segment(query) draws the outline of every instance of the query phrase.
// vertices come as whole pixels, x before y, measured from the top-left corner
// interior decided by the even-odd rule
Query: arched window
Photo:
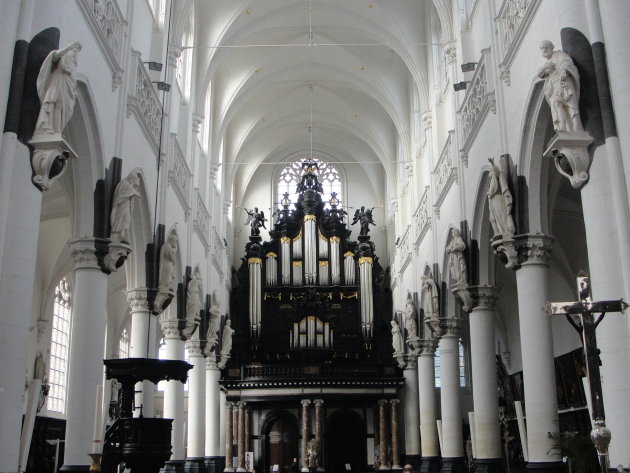
[[[68,355],[71,324],[72,306],[72,295],[67,277],[63,277],[59,282],[55,289],[53,308],[52,331],[50,354],[50,366],[48,376],[50,388],[47,400],[47,409],[54,412],[65,413],[65,408],[67,377]]]
[[[330,163],[326,163],[316,158],[311,159],[318,164],[318,179],[322,186],[323,190],[322,199],[328,208],[332,192],[336,192],[339,202],[338,207],[343,207],[342,186],[340,176],[335,166]],[[296,188],[301,179],[302,173],[302,164],[310,158],[303,158],[285,166],[279,175],[276,190],[276,202],[280,202],[281,196],[287,192],[292,203],[297,202],[297,197]]]
[[[125,327],[122,332],[119,340],[118,347],[118,359],[129,358],[129,342],[130,344],[129,336],[129,332],[127,327]]]
[[[181,41],[181,45],[184,49],[182,50],[177,62],[176,74],[177,82],[181,91],[184,100],[189,101],[191,93],[192,69],[192,57],[193,51],[192,47],[194,39],[194,19],[193,10],[192,8],[184,30]]]
[[[466,387],[465,357],[465,352],[463,344],[460,338],[459,343],[459,369],[460,387]],[[435,353],[434,361],[435,375],[435,387],[441,387],[441,363],[440,352],[439,348],[436,348]]]

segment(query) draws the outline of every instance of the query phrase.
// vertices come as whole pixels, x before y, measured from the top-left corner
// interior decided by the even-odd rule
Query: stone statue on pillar
[[[424,311],[424,322],[430,333],[425,333],[424,338],[439,337],[440,333],[439,320],[439,296],[437,286],[432,277],[426,275],[422,277],[422,307]]]
[[[496,165],[493,158],[488,159],[490,166],[488,196],[488,201],[490,220],[494,233],[494,237],[509,238],[515,234],[515,225],[512,216],[512,210],[513,198],[508,183],[507,160],[503,156],[499,162],[499,166]]]
[[[544,89],[544,95],[550,107],[555,131],[583,131],[579,108],[580,86],[580,78],[579,73],[571,57],[563,51],[554,51],[554,44],[548,40],[543,40],[540,45],[541,52],[546,61],[544,65],[538,71],[538,77],[545,80]]]
[[[37,91],[41,104],[40,112],[36,124],[34,137],[40,135],[61,135],[73,112],[76,96],[77,87],[76,82],[77,57],[82,48],[79,42],[73,41],[64,48],[50,52],[42,64],[36,83]]]
[[[178,245],[176,234],[171,232],[166,242],[162,246],[160,250],[160,264],[158,288],[161,293],[163,291],[168,292],[174,292],[174,282],[175,276],[174,272]]]
[[[192,272],[191,278],[187,285],[186,294],[186,327],[183,332],[186,337],[190,337],[195,329],[199,324],[201,318],[200,317],[202,286],[201,276],[197,267],[193,273]]]
[[[235,332],[235,330],[231,328],[231,323],[230,319],[227,319],[222,333],[221,344],[221,349],[220,353],[221,359],[217,366],[221,369],[225,368],[226,364],[229,359],[232,346],[232,337]]]
[[[462,237],[461,233],[456,227],[451,227],[451,238],[449,243],[446,248],[449,258],[449,271],[453,281],[458,285],[467,285],[467,266],[464,254],[466,244]]]
[[[413,302],[412,295],[408,291],[404,313],[405,321],[405,326],[407,333],[407,341],[413,340],[417,339],[417,332],[416,311]]]
[[[536,74],[536,78],[544,80],[543,92],[550,108],[554,129],[557,133],[548,144],[544,156],[553,158],[558,172],[568,178],[575,189],[580,187],[589,179],[588,170],[591,162],[587,148],[594,139],[584,130],[579,110],[580,90],[580,76],[577,68],[571,57],[563,51],[554,51],[554,44],[547,40],[543,40],[540,45],[541,52],[546,61]]]
[[[218,343],[218,335],[221,316],[220,312],[220,308],[217,300],[216,291],[212,294],[212,302],[209,311],[209,316],[208,327],[206,335],[206,341],[205,354],[208,355],[214,350]]]
[[[65,48],[51,51],[45,59],[40,69],[36,84],[37,92],[41,105],[33,136],[29,142],[33,149],[31,160],[33,171],[32,182],[42,190],[48,190],[54,181],[61,176],[67,167],[67,160],[77,158],[76,153],[65,140],[62,134],[73,113],[77,92],[76,70],[78,53],[82,50],[81,44],[75,41],[68,44]]]
[[[119,182],[115,189],[110,216],[110,223],[111,227],[110,238],[113,242],[126,243],[130,243],[129,233],[131,218],[132,203],[134,198],[139,196],[140,177],[138,171],[134,170],[125,178]]]
[[[392,344],[394,351],[394,356],[399,355],[403,353],[403,339],[400,328],[396,320],[391,320],[391,326]]]

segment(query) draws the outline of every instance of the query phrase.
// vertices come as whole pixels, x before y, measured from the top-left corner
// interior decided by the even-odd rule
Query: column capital
[[[231,409],[234,407],[235,403],[231,401],[226,401],[226,408]]]
[[[201,126],[204,120],[204,116],[200,114],[196,113],[192,113],[192,130],[193,134],[199,134]]]
[[[316,399],[312,401],[314,402],[312,403],[316,406],[314,407],[320,407],[324,404],[324,400],[322,399]]]
[[[443,327],[443,331],[442,338],[447,337],[455,337],[459,338],[461,336],[463,319],[455,317],[446,317],[441,319],[441,326]]]
[[[392,406],[396,406],[395,405],[400,403],[400,400],[396,398],[394,399],[392,399],[389,401]]]
[[[429,339],[420,339],[418,343],[418,351],[421,356],[434,356],[437,347],[439,342],[438,339],[431,338]]]
[[[244,409],[247,404],[245,401],[238,401],[235,403],[237,408],[242,409]]]
[[[300,402],[303,407],[308,407],[311,403],[312,401],[309,399],[302,399]]]
[[[206,370],[217,370],[219,369],[217,363],[217,356],[213,354],[211,354],[206,356]]]
[[[175,338],[179,339],[181,336],[181,332],[179,328],[179,320],[175,319],[176,320],[170,320],[160,321],[160,326],[165,338],[167,339],[171,338]]]
[[[200,340],[188,340],[186,343],[186,347],[188,351],[190,357],[196,356],[197,357],[203,357],[203,354]]]
[[[386,399],[381,399],[377,401],[378,406],[380,407],[384,407],[388,404],[388,400]]]
[[[148,290],[145,288],[139,288],[126,291],[127,300],[132,312],[149,311],[150,309],[148,298]]]
[[[517,268],[526,265],[543,265],[548,266],[550,258],[552,245],[554,241],[554,237],[538,233],[536,234],[526,234],[518,235],[514,237],[518,258],[519,264]]]
[[[100,270],[100,268],[96,254],[95,243],[95,238],[84,237],[69,241],[68,245],[75,265],[74,269],[96,269]]]
[[[477,309],[492,310],[494,309],[499,290],[496,286],[491,286],[479,285],[477,286],[469,286],[468,290],[469,290],[471,297],[471,307],[473,312]]]

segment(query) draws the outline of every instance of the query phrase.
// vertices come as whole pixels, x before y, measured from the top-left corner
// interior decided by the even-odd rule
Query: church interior
[[[0,18],[0,125],[0,473],[119,472],[231,473],[508,472],[581,472],[630,471],[630,320],[626,311],[630,297],[630,169],[630,68],[627,45],[630,2],[618,0],[3,0]]]

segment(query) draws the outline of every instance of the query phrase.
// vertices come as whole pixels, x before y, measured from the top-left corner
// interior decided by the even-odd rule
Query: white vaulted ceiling
[[[410,157],[413,113],[412,88],[416,88],[423,109],[427,108],[427,38],[425,17],[433,6],[430,0],[199,0],[195,2],[197,62],[197,85],[201,93],[212,84],[212,147],[215,161],[222,141],[227,162],[225,180],[234,189],[226,189],[238,202],[256,170],[262,163],[275,163],[310,150],[309,127],[312,119],[312,147],[314,156],[333,156],[340,162],[378,163],[390,185],[394,185],[394,163],[398,152]]]

